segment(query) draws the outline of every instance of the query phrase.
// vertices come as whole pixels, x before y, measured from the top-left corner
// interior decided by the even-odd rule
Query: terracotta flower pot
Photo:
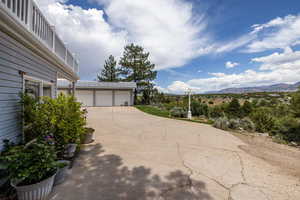
[[[52,190],[53,186],[54,180],[56,173],[55,174],[48,178],[40,182],[35,184],[22,186],[18,186],[18,183],[16,182],[11,182],[11,185],[16,189],[17,193],[18,200],[47,200],[48,197]]]

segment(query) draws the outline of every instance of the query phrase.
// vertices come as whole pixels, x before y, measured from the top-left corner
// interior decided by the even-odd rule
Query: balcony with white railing
[[[54,25],[52,27],[33,0],[0,0],[0,8],[2,8],[12,17],[16,20],[26,29],[30,32],[49,49],[62,61],[76,73],[78,73],[79,69],[79,63],[74,54],[71,53],[55,31]]]

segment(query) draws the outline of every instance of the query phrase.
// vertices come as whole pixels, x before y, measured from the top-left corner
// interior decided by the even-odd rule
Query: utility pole
[[[189,103],[188,108],[188,113],[187,118],[191,120],[192,119],[191,106],[191,94],[192,90],[190,89],[188,89],[188,102],[189,100],[188,105]]]

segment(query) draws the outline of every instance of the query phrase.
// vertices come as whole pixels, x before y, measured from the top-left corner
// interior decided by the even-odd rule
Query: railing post
[[[64,43],[65,49],[65,59],[64,60],[66,64],[67,62],[67,53],[68,55],[67,43]]]
[[[28,0],[27,16],[27,25],[30,31],[33,31],[32,27],[33,19],[33,4],[32,0]]]
[[[52,50],[55,54],[55,44],[56,40],[55,42],[56,38],[55,26],[51,26],[52,34],[53,39],[52,40]]]
[[[79,74],[80,68],[79,66],[80,62],[81,61],[77,60],[76,70],[77,74]]]
[[[76,60],[76,55],[77,54],[73,53],[73,63],[71,64],[73,64],[72,68],[74,69],[72,70],[75,70]]]

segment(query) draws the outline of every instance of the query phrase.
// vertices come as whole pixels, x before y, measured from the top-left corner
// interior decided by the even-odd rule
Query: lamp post
[[[187,118],[191,120],[192,119],[191,106],[191,91],[192,93],[191,89],[188,89],[188,113]]]

